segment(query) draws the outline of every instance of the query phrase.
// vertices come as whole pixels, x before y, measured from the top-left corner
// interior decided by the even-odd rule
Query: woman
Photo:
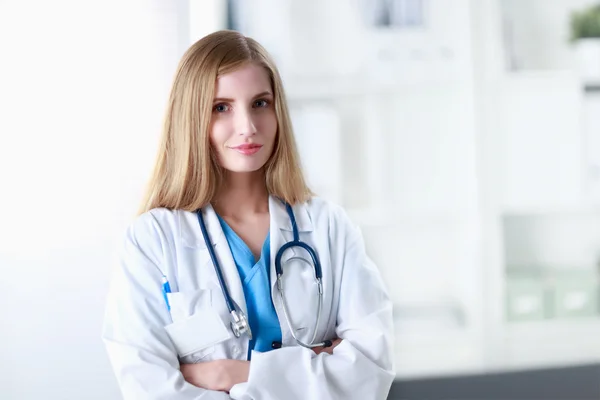
[[[256,41],[231,31],[219,31],[200,40],[187,51],[178,66],[168,106],[160,150],[142,212],[127,231],[119,266],[114,273],[102,335],[125,399],[386,399],[393,377],[393,331],[391,304],[375,267],[366,256],[362,238],[341,208],[311,195],[300,168],[281,80],[270,56]],[[306,244],[279,251],[285,244],[296,240]],[[319,268],[322,276],[316,281]]]

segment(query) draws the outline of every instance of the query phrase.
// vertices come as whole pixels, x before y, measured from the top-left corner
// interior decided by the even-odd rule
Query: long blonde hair
[[[272,155],[264,166],[267,190],[271,194],[290,204],[307,201],[312,195],[302,174],[287,104],[280,75],[269,54],[258,42],[235,31],[217,31],[199,40],[186,51],[178,65],[168,102],[156,164],[139,213],[158,207],[194,211],[209,204],[214,198],[223,180],[224,172],[210,146],[209,133],[215,88],[217,78],[250,63],[255,63],[264,67],[268,74],[272,85],[278,128]]]

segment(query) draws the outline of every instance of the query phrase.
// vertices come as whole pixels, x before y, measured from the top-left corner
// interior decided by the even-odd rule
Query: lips
[[[232,149],[239,150],[247,150],[251,149],[260,148],[262,147],[262,145],[256,144],[244,144],[234,147],[232,147]]]
[[[235,147],[231,147],[231,149],[236,151],[241,154],[246,155],[252,155],[258,152],[263,146],[258,144],[243,144]]]

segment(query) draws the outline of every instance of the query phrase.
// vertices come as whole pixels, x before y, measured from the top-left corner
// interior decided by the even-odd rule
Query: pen
[[[169,312],[171,310],[170,305],[167,294],[172,292],[171,291],[170,285],[169,283],[166,276],[164,275],[163,275],[162,279],[162,283],[163,295]]]

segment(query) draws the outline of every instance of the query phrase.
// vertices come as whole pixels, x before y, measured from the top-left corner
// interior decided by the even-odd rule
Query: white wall
[[[118,399],[118,390],[100,338],[102,316],[111,263],[116,244],[136,211],[145,181],[151,169],[168,91],[176,64],[188,42],[186,15],[187,1],[41,1],[9,1],[0,2],[0,270],[0,398],[5,399]]]

